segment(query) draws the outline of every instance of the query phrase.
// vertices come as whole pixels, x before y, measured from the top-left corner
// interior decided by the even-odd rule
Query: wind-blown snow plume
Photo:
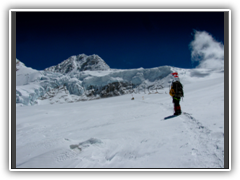
[[[191,53],[192,61],[193,62],[197,61],[200,64],[196,67],[199,68],[218,69],[223,69],[224,67],[224,46],[221,42],[217,42],[210,34],[205,31],[195,31],[194,34],[194,40],[190,43],[190,47],[192,51]]]

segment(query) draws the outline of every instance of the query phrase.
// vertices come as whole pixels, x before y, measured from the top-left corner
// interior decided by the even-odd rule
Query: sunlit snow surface
[[[66,100],[63,104],[56,102],[52,104],[48,101],[39,101],[39,105],[29,106],[17,106],[16,113],[16,167],[19,168],[224,168],[224,72],[212,72],[203,69],[193,70],[188,70],[174,69],[178,70],[181,81],[183,83],[185,96],[180,103],[184,114],[164,121],[164,118],[173,114],[173,107],[172,100],[168,93],[169,89],[167,86],[156,94],[143,93],[133,94],[134,100],[131,100],[132,95],[128,94],[120,96],[89,101],[71,102]]]

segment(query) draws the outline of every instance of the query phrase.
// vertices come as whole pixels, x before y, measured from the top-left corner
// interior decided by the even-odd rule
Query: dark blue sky
[[[193,39],[193,34],[194,30],[205,31],[209,33],[218,41],[224,43],[224,12],[17,12],[16,19],[16,38],[16,57],[27,66],[36,69],[41,70],[59,63],[73,55],[84,54],[88,55],[97,54],[112,68],[126,69],[143,67],[144,68],[150,68],[165,65],[186,68],[192,68],[198,64],[192,64],[191,59],[191,51],[188,46]]]

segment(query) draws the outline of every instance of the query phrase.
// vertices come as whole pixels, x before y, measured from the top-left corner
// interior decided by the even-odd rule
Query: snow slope
[[[181,81],[184,86],[184,92],[185,96],[181,104],[182,109],[185,113],[177,117],[166,120],[163,118],[173,114],[173,106],[171,98],[168,93],[169,89],[166,85],[164,89],[159,90],[157,94],[145,92],[129,94],[120,96],[89,101],[82,101],[71,103],[60,104],[47,102],[43,100],[38,106],[17,106],[16,113],[16,164],[17,168],[224,168],[224,72],[214,72],[204,69],[183,70],[174,68],[171,70],[178,70]],[[167,75],[161,82],[168,84],[169,79]],[[132,96],[136,99],[131,100]]]

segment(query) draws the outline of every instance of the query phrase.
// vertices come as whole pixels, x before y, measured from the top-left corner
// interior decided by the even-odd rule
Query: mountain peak
[[[21,67],[25,67],[25,64],[20,61],[21,60],[16,59],[16,71],[18,71]]]
[[[62,73],[63,74],[67,74],[71,72],[78,71],[88,71],[86,70],[93,71],[102,71],[109,70],[110,68],[105,62],[102,58],[95,54],[88,56],[84,54],[80,54],[76,56],[76,55],[70,57],[66,60],[55,66],[51,66],[51,67],[45,69],[45,71],[58,72]]]

